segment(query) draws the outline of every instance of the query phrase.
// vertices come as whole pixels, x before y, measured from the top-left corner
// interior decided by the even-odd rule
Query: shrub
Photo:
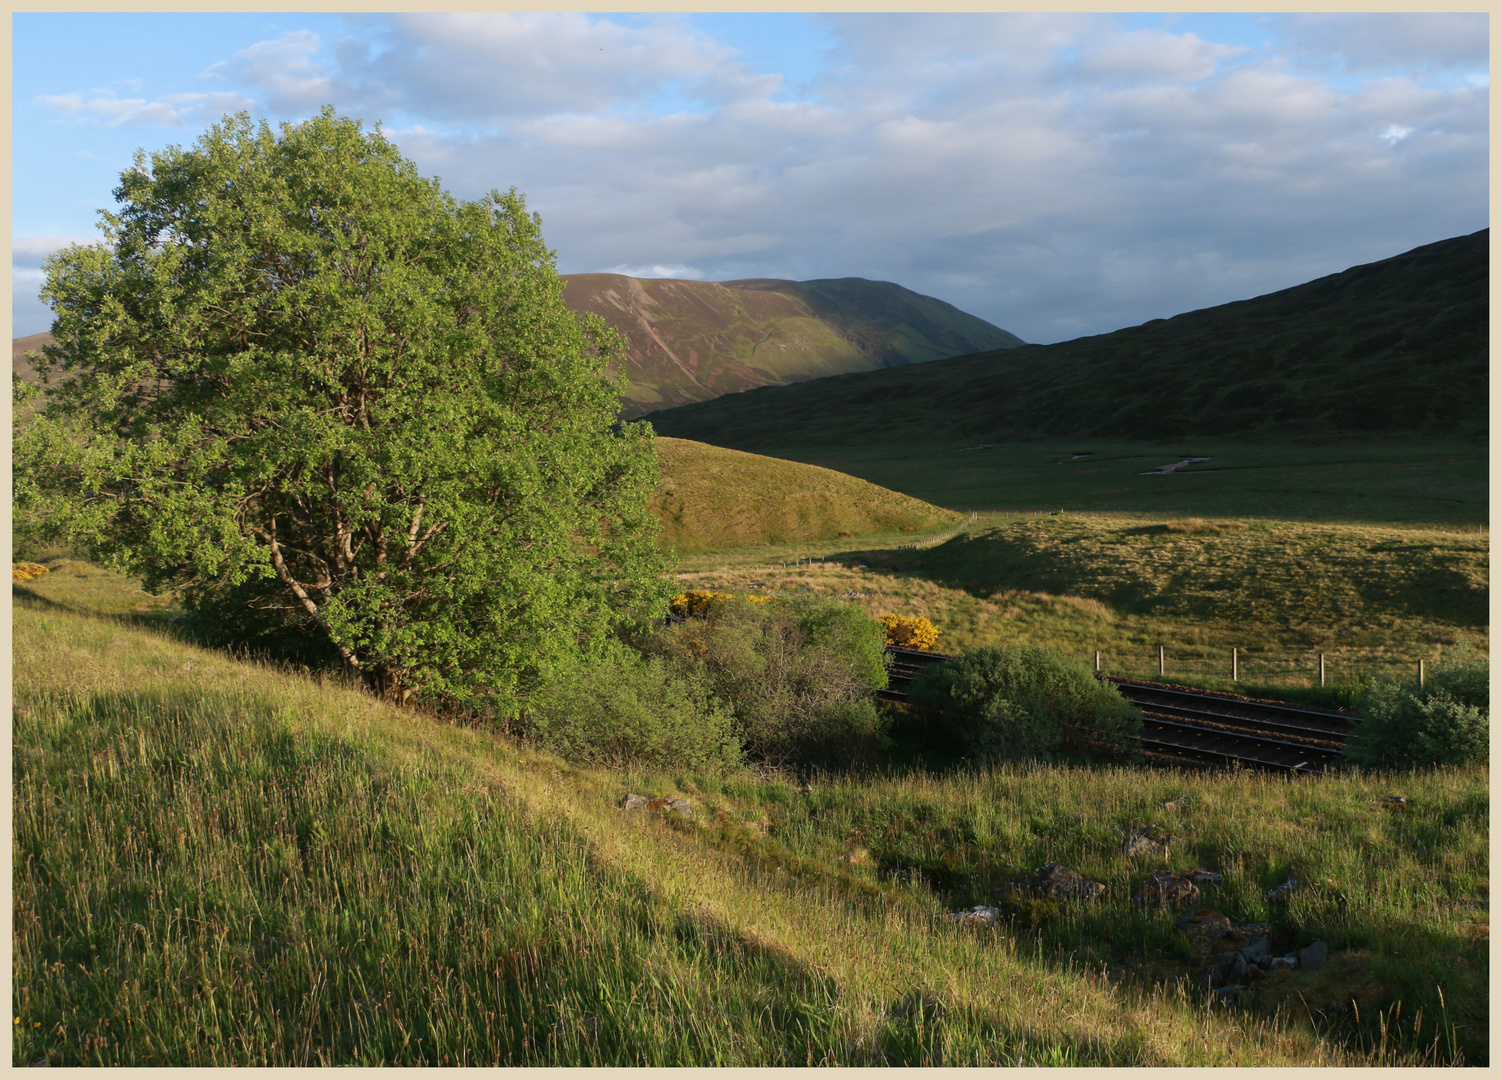
[[[532,696],[522,727],[524,735],[571,761],[614,768],[631,766],[726,771],[740,764],[740,750],[730,709],[716,700],[706,681],[696,672],[676,668],[657,657],[646,657],[613,642],[594,663],[581,662]]]
[[[918,650],[931,650],[937,643],[940,631],[931,621],[923,617],[900,616],[889,614],[881,617],[881,622],[886,631],[886,641],[889,646]]]
[[[1486,761],[1488,752],[1489,666],[1486,654],[1467,646],[1461,646],[1446,653],[1421,689],[1416,680],[1379,679],[1369,684],[1354,703],[1362,719],[1345,751],[1348,762],[1368,768],[1418,768],[1441,764],[1467,765]]]
[[[881,625],[857,608],[806,598],[770,598],[764,603],[709,602],[703,618],[659,629],[642,645],[647,652],[667,659],[680,671],[701,673],[718,697],[734,711],[738,736],[749,755],[773,764],[793,761],[845,766],[864,761],[886,745],[887,716],[875,704],[873,691],[885,686],[884,635]]]
[[[13,563],[13,583],[24,583],[48,573],[48,568],[40,564],[26,562],[18,563]]]
[[[1086,665],[1049,649],[1019,644],[1002,644],[968,650],[960,658],[930,666],[915,679],[908,691],[909,706],[956,739],[969,755],[982,760],[1017,761],[1064,753],[1115,760],[1135,758],[1138,750],[1133,736],[1140,726],[1140,713],[1123,699],[1113,685],[1096,680]]]
[[[713,605],[743,601],[751,603],[767,603],[771,597],[747,594],[743,598],[731,593],[721,593],[710,590],[689,590],[675,596],[671,602],[671,611],[676,615],[705,618]]]

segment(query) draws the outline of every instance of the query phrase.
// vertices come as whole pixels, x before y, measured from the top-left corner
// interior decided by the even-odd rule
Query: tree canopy
[[[65,372],[13,438],[17,526],[63,533],[144,578],[149,588],[176,587],[189,608],[253,622],[270,618],[323,642],[380,694],[462,702],[527,690],[563,657],[592,647],[666,601],[647,497],[657,481],[650,427],[617,423],[619,382],[606,376],[623,345],[599,319],[570,313],[538,220],[515,191],[459,202],[422,175],[380,134],[329,110],[277,132],[241,113],[212,128],[191,148],[139,154],[115,191],[117,210],[102,213],[103,243],[66,248],[48,260],[42,297],[57,315],[42,367]]]

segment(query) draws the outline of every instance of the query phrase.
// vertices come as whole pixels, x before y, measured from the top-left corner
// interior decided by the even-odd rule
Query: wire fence
[[[1397,655],[1388,650],[1341,648],[1318,652],[1289,652],[1264,649],[1197,650],[1177,652],[1167,647],[1145,653],[1138,650],[1097,650],[1089,657],[1099,674],[1152,681],[1218,682],[1309,687],[1351,685],[1379,676],[1422,679],[1438,654]]]

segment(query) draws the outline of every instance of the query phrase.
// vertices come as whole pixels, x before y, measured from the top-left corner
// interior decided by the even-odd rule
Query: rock
[[[1293,892],[1303,887],[1303,882],[1297,877],[1290,877],[1286,881],[1268,891],[1268,899],[1275,903],[1285,903]]]
[[[1249,977],[1249,966],[1244,958],[1238,953],[1232,952],[1202,967],[1195,976],[1195,981],[1200,984],[1212,987],[1235,983],[1240,984]]]
[[[1267,965],[1269,971],[1288,970],[1296,969],[1299,965],[1298,956],[1295,954],[1290,954],[1271,958]]]
[[[1394,795],[1388,795],[1385,800],[1385,804],[1388,810],[1396,812],[1406,812],[1412,809],[1412,801],[1409,797]]]
[[[689,800],[679,797],[650,797],[632,793],[628,793],[621,802],[620,809],[630,812],[645,810],[661,813],[671,813],[690,819],[694,815]]]
[[[1017,883],[1017,887],[1029,890],[1037,895],[1057,899],[1074,899],[1093,900],[1105,892],[1104,883],[1092,881],[1075,871],[1050,860],[1044,863],[1035,875]]]
[[[1152,826],[1136,829],[1129,833],[1123,844],[1122,853],[1126,858],[1138,858],[1147,857],[1166,858],[1172,846],[1186,842],[1183,838],[1168,834],[1161,834]]]
[[[1222,875],[1218,873],[1199,867],[1193,867],[1183,875],[1198,885],[1220,885],[1222,881]]]
[[[1271,926],[1265,923],[1236,923],[1231,925],[1227,938],[1237,945],[1239,953],[1251,963],[1261,963],[1270,956]]]
[[[1166,801],[1162,805],[1165,810],[1171,810],[1186,807],[1192,802],[1192,797],[1186,794]]]
[[[1208,909],[1202,909],[1195,914],[1182,917],[1177,920],[1177,928],[1184,933],[1197,945],[1208,945],[1227,935],[1230,931],[1232,924],[1228,917]]]
[[[1328,953],[1328,945],[1322,941],[1317,941],[1302,949],[1298,950],[1297,955],[1299,966],[1305,970],[1316,971],[1323,967]]]
[[[1244,985],[1236,984],[1231,984],[1212,990],[1211,995],[1212,1002],[1229,1006],[1234,1003],[1245,989]]]
[[[994,926],[1001,920],[1001,912],[999,908],[979,905],[965,911],[949,913],[940,917],[965,925],[980,926]]]
[[[1199,900],[1199,889],[1186,878],[1174,874],[1166,870],[1159,870],[1148,878],[1132,898],[1132,906],[1140,908],[1162,907],[1167,908],[1183,908],[1193,904]]]

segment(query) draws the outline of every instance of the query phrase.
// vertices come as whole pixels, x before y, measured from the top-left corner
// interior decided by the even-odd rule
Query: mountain
[[[1270,294],[1074,341],[990,351],[910,367],[846,375],[796,386],[768,387],[649,415],[659,433],[753,450],[911,440],[984,442],[1036,437],[1164,438],[1187,435],[1310,436],[1403,434],[1478,435],[1488,426],[1488,230],[1481,230]]]
[[[949,304],[890,283],[851,278],[798,282],[769,279],[751,279],[716,283],[592,274],[563,275],[565,301],[573,310],[597,313],[626,337],[630,348],[623,416],[631,419],[650,410],[695,402],[766,385],[782,385],[821,377],[917,363],[978,351],[1014,348],[1024,344],[1019,338]]]
[[[662,523],[661,543],[682,551],[837,539],[842,533],[851,536],[904,532],[928,533],[959,523],[964,516],[833,470],[736,451],[692,441],[658,437],[661,482],[651,504]]]

